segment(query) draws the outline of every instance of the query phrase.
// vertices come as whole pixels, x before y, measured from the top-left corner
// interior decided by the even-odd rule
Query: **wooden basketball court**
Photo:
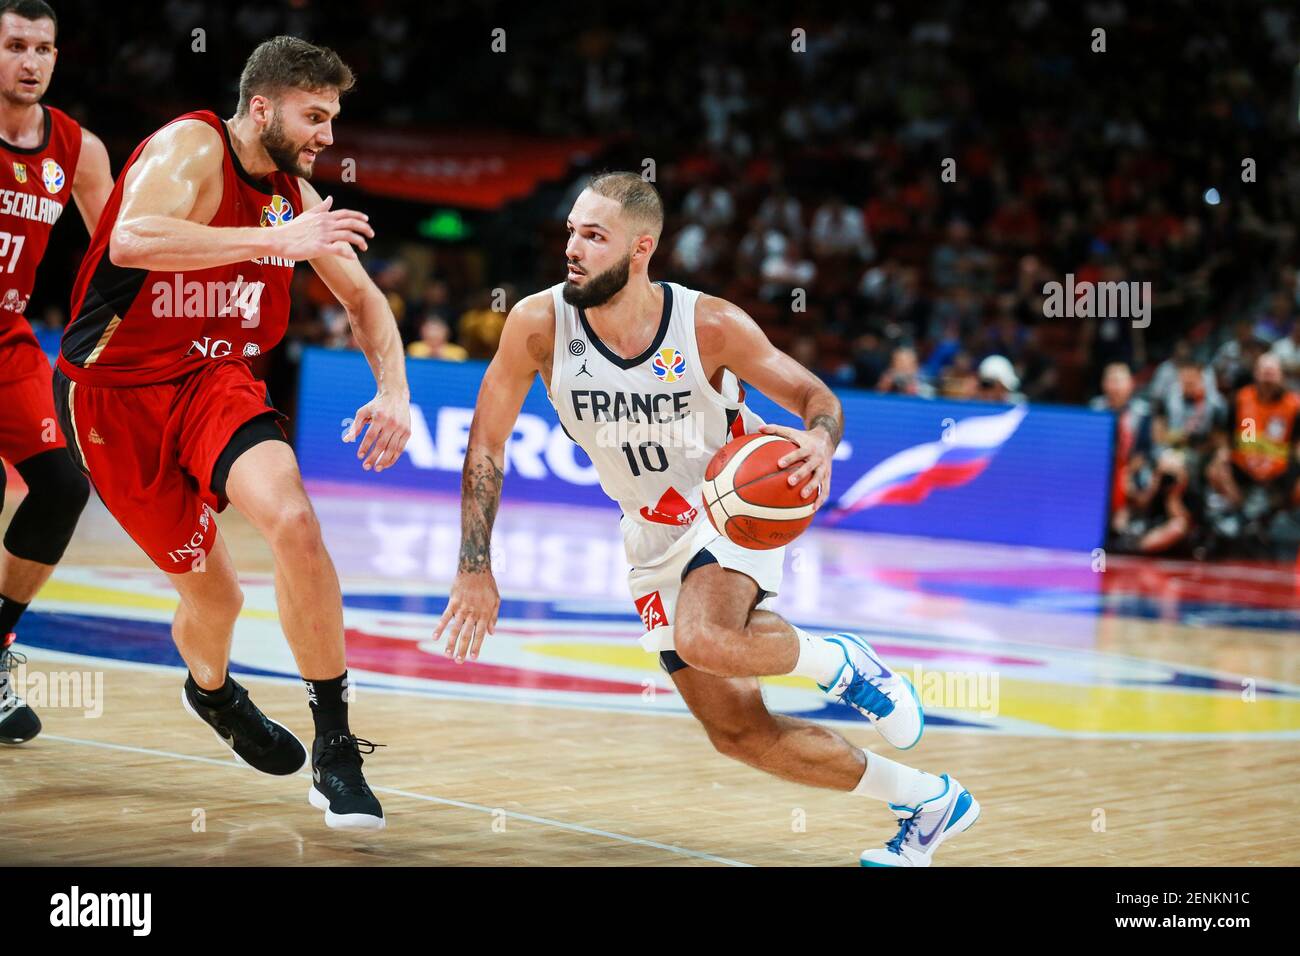
[[[420,641],[431,614],[422,595],[444,596],[455,551],[455,503],[314,496],[345,586],[369,624],[349,613],[350,666],[361,684],[352,710],[355,733],[385,746],[367,759],[367,776],[386,807],[388,830],[367,836],[330,831],[306,801],[309,777],[270,778],[241,767],[178,704],[183,671],[136,650],[160,646],[169,607],[166,586],[95,500],[55,580],[19,628],[30,688],[33,674],[102,673],[102,692],[68,706],[38,706],[45,732],[26,746],[0,749],[0,861],[7,864],[166,865],[855,865],[859,852],[893,836],[893,818],[881,804],[780,782],[717,755],[634,641],[636,626],[615,617],[621,579],[612,573],[587,596],[570,588],[553,619],[526,609],[547,599],[545,545],[501,574],[503,595],[522,595],[519,632],[457,675]],[[953,554],[932,544],[890,552],[876,540],[856,576],[845,562],[864,536],[830,533],[816,540],[822,580],[790,588],[792,611],[840,602],[839,620],[879,632],[877,616],[895,616],[913,638],[926,621],[946,651],[925,659],[938,669],[996,639],[1004,642],[1002,679],[1000,724],[984,726],[958,708],[936,710],[925,738],[904,762],[959,777],[984,807],[979,825],[940,851],[935,865],[1282,865],[1300,862],[1292,821],[1300,807],[1300,656],[1293,628],[1207,626],[1103,610],[1069,614],[927,593],[918,566],[952,577]],[[250,586],[235,656],[245,670],[284,674],[268,587],[269,553],[236,514],[227,511],[219,523]],[[309,741],[311,723],[301,685],[288,676],[239,675],[262,708]],[[1246,584],[1219,582],[1228,593],[1287,594],[1286,572],[1259,572]],[[499,528],[508,563],[512,540],[538,526],[535,512],[506,507]],[[890,752],[866,723],[837,724],[853,742]],[[777,680],[771,692],[779,701],[815,698]],[[1042,557],[1002,551],[992,561],[1042,565]],[[614,552],[593,547],[584,559],[596,567]],[[1056,655],[1037,665],[1025,656],[1037,645]],[[518,646],[532,653],[533,669],[518,667]],[[878,592],[870,614],[852,602]],[[594,624],[581,623],[586,606],[601,611]],[[490,681],[464,675],[489,666]],[[1036,666],[1046,678],[1015,676]],[[591,527],[611,523],[602,511]]]

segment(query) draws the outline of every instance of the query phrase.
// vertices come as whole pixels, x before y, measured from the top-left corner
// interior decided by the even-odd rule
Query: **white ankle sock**
[[[944,785],[942,779],[932,774],[911,768],[869,751],[864,751],[867,763],[866,769],[860,781],[851,793],[870,797],[898,805],[915,806],[923,800],[933,798],[943,791]]]
[[[840,646],[791,625],[799,640],[799,654],[794,668],[790,673],[794,675],[809,678],[824,686],[833,682],[845,663],[844,652]]]

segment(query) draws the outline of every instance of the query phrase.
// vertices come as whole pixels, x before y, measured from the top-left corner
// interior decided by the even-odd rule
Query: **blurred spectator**
[[[798,199],[786,191],[784,187],[778,183],[761,203],[757,215],[758,220],[765,226],[779,232],[793,240],[801,242],[804,237],[804,228],[801,203]]]
[[[921,379],[915,349],[902,345],[893,351],[889,366],[881,376],[876,386],[878,392],[926,397],[932,397],[935,390]]]
[[[1271,353],[1277,357],[1283,372],[1286,386],[1289,390],[1295,392],[1300,391],[1300,320],[1293,320],[1288,335],[1277,340],[1271,349]]]
[[[853,256],[864,261],[874,258],[874,251],[861,211],[851,207],[839,196],[834,196],[818,209],[814,216],[811,229],[811,241],[814,254],[819,257]]]
[[[672,248],[671,265],[688,277],[695,277],[713,265],[713,253],[711,248],[709,233],[703,224],[693,222],[683,227],[679,232]]]
[[[778,256],[770,256],[764,261],[761,271],[763,283],[761,294],[762,298],[769,301],[787,297],[794,288],[806,289],[811,286],[817,276],[817,266],[811,259],[804,257],[799,246],[793,242],[787,242]]]
[[[1179,387],[1179,366],[1193,359],[1193,346],[1187,339],[1180,339],[1174,346],[1173,354],[1157,366],[1151,380],[1148,390],[1148,395],[1151,403],[1167,402]],[[1202,372],[1205,391],[1212,395],[1218,395],[1217,382],[1212,369],[1207,367]]]
[[[446,321],[439,317],[431,316],[423,320],[420,338],[407,347],[407,355],[413,358],[431,358],[455,361],[463,361],[469,357],[467,350],[461,346],[450,342],[450,328]]]
[[[1275,558],[1292,555],[1300,535],[1297,507],[1300,502],[1300,470],[1297,466],[1296,441],[1300,433],[1300,396],[1286,389],[1280,363],[1275,355],[1265,354],[1255,362],[1254,382],[1241,388],[1232,398],[1232,445],[1220,449],[1207,473],[1212,487],[1222,497],[1224,505],[1214,510],[1215,532],[1232,543],[1236,552],[1248,557]]]
[[[701,183],[693,188],[686,196],[683,203],[682,212],[688,219],[708,229],[718,229],[726,226],[731,222],[734,215],[734,203],[728,190],[724,186]]]
[[[1020,381],[1010,360],[1003,355],[988,355],[982,360],[978,368],[976,397],[984,401],[1015,404],[1021,403],[1026,399],[1018,392]]]
[[[492,291],[485,290],[474,299],[475,304],[460,317],[458,324],[458,340],[471,358],[490,358],[495,352],[501,336],[508,310],[504,309],[499,311],[491,307]]]
[[[1231,393],[1248,382],[1252,364],[1251,353],[1256,348],[1254,330],[1254,324],[1250,319],[1242,318],[1233,324],[1233,337],[1223,343],[1216,352],[1213,359],[1213,364],[1220,390]]]
[[[940,380],[941,394],[946,398],[965,400],[973,400],[979,398],[979,377],[970,354],[966,352],[959,352],[945,369]]]
[[[759,215],[751,220],[749,229],[742,238],[737,250],[737,271],[740,276],[756,276],[760,274],[764,263],[770,258],[780,259],[789,241],[784,234],[777,229],[765,224]]]
[[[411,342],[420,339],[424,323],[431,318],[441,319],[450,330],[453,319],[453,313],[450,306],[450,295],[447,283],[440,279],[430,279],[424,287],[417,306],[409,310],[407,322],[402,327],[404,341]]]
[[[1149,452],[1150,440],[1149,407],[1144,400],[1134,397],[1134,383],[1129,365],[1116,361],[1106,367],[1103,374],[1102,393],[1090,402],[1090,408],[1099,411],[1108,411],[1116,415],[1115,466],[1112,489],[1112,508],[1119,526],[1124,526],[1126,519],[1127,498],[1131,474]]]
[[[1185,452],[1166,448],[1160,455],[1150,477],[1140,471],[1131,487],[1127,507],[1116,514],[1114,521],[1116,535],[1111,541],[1111,548],[1122,553],[1167,554],[1186,547],[1195,526],[1194,514],[1200,506],[1191,489]]]
[[[1190,450],[1199,455],[1207,454],[1221,440],[1228,422],[1228,408],[1221,396],[1207,391],[1202,367],[1192,359],[1188,358],[1179,362],[1177,383],[1166,400],[1155,400],[1152,404],[1152,443],[1156,454],[1170,447]]]
[[[1252,493],[1260,492],[1261,509],[1265,500],[1271,508],[1290,504],[1297,483],[1295,443],[1300,430],[1300,397],[1285,388],[1280,363],[1275,355],[1260,356],[1256,363],[1253,383],[1240,389],[1233,397],[1229,420],[1232,424],[1231,449],[1224,448],[1219,457],[1220,462],[1228,462],[1231,467],[1219,469],[1215,477],[1216,487],[1234,507],[1241,508]]]

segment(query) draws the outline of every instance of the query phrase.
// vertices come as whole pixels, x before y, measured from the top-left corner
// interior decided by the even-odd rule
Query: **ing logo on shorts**
[[[261,209],[260,226],[277,226],[288,222],[293,219],[294,213],[291,203],[281,195],[277,194],[272,197],[272,201]]]
[[[686,369],[686,361],[683,354],[678,350],[670,346],[664,346],[657,351],[651,363],[651,368],[658,379],[666,384],[673,384],[684,378]]]

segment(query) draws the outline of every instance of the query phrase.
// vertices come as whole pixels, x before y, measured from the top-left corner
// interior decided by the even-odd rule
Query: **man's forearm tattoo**
[[[809,430],[819,426],[825,429],[830,436],[833,445],[838,445],[842,436],[842,423],[832,415],[822,414],[814,417],[809,424]]]
[[[503,470],[490,456],[483,454],[475,461],[467,457],[462,479],[462,539],[458,569],[463,572],[491,571],[491,534],[499,503],[503,479]]]

